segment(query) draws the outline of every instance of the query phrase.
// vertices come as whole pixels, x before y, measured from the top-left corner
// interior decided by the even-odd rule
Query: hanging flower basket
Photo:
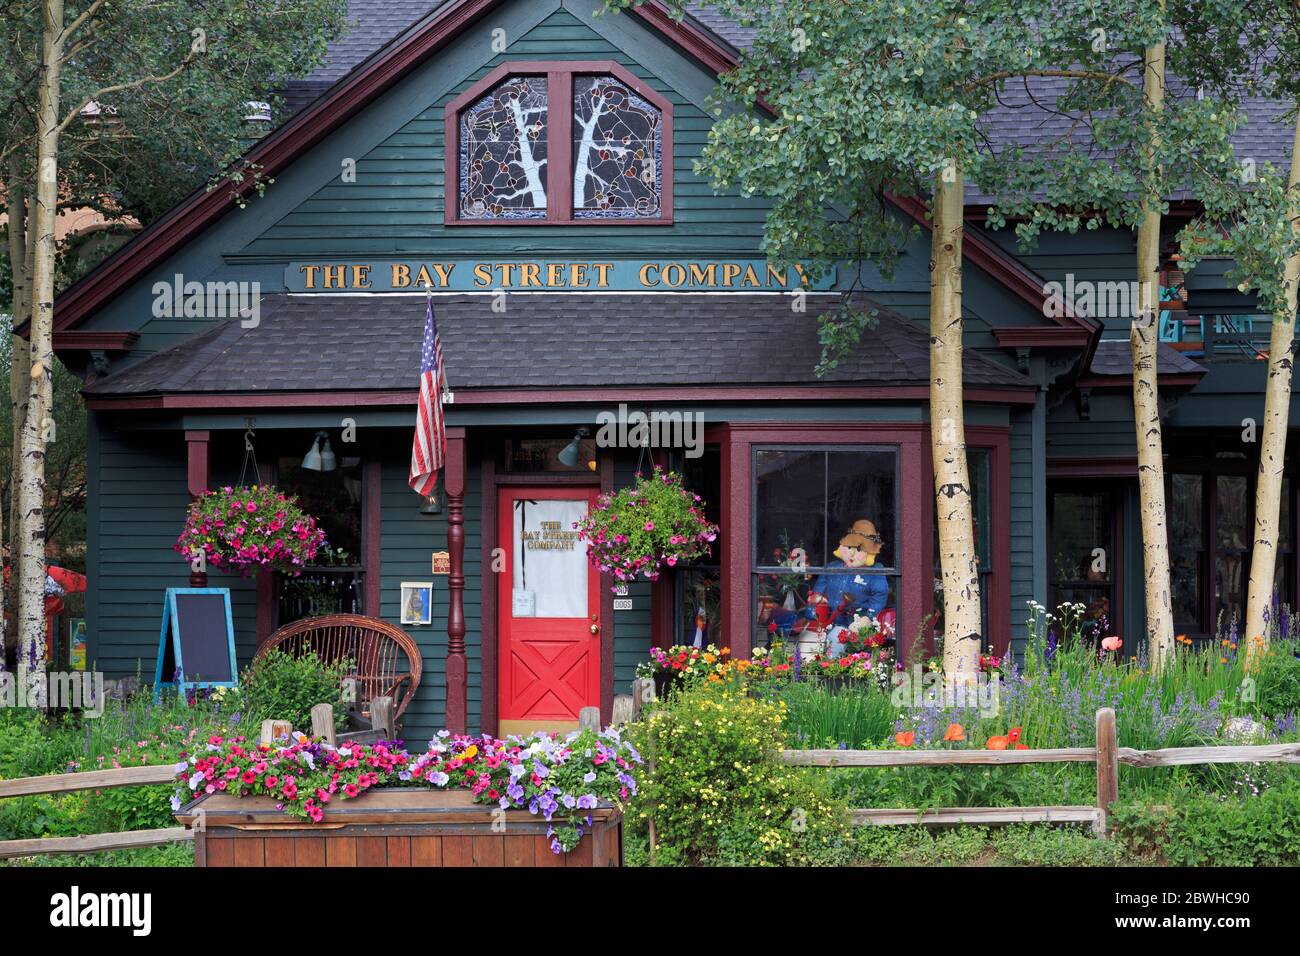
[[[184,528],[174,548],[190,561],[202,554],[207,565],[219,569],[236,570],[245,575],[260,568],[276,570],[296,576],[311,562],[325,542],[325,535],[314,518],[300,509],[295,498],[286,496],[273,487],[255,485],[250,487],[227,487],[205,493],[191,503]]]
[[[663,569],[688,563],[709,552],[709,543],[717,539],[718,527],[706,520],[701,498],[683,488],[681,476],[656,466],[652,477],[638,476],[636,486],[601,495],[592,510],[575,524],[580,538],[589,544],[588,556],[593,566],[621,581],[630,581],[642,577],[651,581],[657,580]]]

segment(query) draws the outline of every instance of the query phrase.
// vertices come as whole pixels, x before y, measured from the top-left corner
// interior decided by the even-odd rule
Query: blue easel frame
[[[238,672],[234,640],[233,619],[230,590],[226,588],[168,588],[166,591],[155,674],[154,702],[160,701],[163,688],[177,688],[182,699],[187,699],[189,689],[225,687],[238,687]],[[189,681],[184,679],[185,675],[182,647],[180,637],[180,623],[176,605],[176,596],[183,594],[219,594],[223,595],[230,667],[229,671],[233,679],[229,681]],[[181,681],[163,680],[163,667],[169,634],[172,642],[175,672],[181,675]]]

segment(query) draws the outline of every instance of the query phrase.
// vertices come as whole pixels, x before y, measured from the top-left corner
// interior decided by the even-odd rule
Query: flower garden
[[[1109,839],[1078,826],[1031,824],[1002,827],[853,826],[851,809],[1048,806],[1090,801],[1094,783],[1091,763],[1046,763],[1006,766],[801,767],[777,759],[783,749],[926,751],[1087,747],[1094,745],[1094,714],[1104,706],[1116,710],[1121,746],[1138,749],[1299,742],[1300,650],[1281,611],[1274,636],[1249,667],[1243,645],[1228,634],[1209,647],[1181,643],[1174,662],[1157,674],[1138,656],[1093,640],[1074,605],[1049,611],[1030,605],[1030,641],[1015,661],[986,658],[984,672],[997,704],[946,695],[917,647],[906,670],[896,662],[895,646],[867,621],[839,656],[809,655],[778,642],[738,661],[719,647],[653,649],[637,673],[656,682],[659,697],[623,728],[506,739],[441,733],[421,749],[395,741],[331,748],[299,734],[267,746],[251,742],[262,719],[274,713],[302,714],[335,683],[324,664],[272,656],[238,689],[154,705],[146,693],[110,705],[103,718],[82,723],[15,710],[0,713],[6,741],[0,778],[144,765],[171,767],[177,783],[0,800],[0,840],[171,826],[173,810],[197,796],[220,792],[271,797],[286,816],[319,822],[329,805],[362,799],[376,787],[465,791],[479,805],[526,811],[545,821],[553,853],[577,847],[598,801],[623,810],[628,865],[794,865],[1002,863],[1024,865],[1296,865],[1300,858],[1300,769],[1285,763],[1120,768],[1120,801],[1111,807]],[[191,866],[191,846],[99,853],[93,862]],[[31,857],[9,865],[77,865],[87,857]],[[314,683],[303,668],[321,671]]]

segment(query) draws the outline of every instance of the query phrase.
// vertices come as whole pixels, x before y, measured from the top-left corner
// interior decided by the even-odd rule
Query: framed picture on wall
[[[432,595],[432,582],[401,582],[401,623],[405,625],[431,625]]]

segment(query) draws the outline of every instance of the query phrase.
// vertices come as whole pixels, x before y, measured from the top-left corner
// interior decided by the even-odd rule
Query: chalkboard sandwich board
[[[230,594],[229,588],[168,588],[166,592],[155,677],[155,701],[159,698],[164,687],[174,687],[183,692],[191,688],[236,687],[238,683]]]

